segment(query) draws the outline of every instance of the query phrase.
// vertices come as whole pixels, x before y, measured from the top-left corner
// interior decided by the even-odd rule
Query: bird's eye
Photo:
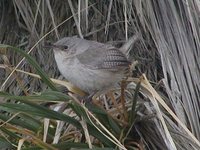
[[[64,49],[68,49],[68,46],[64,46]]]
[[[64,45],[62,46],[62,50],[67,50],[68,48],[68,46]]]

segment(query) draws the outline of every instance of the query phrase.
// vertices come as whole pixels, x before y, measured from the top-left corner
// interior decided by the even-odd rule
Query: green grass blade
[[[13,118],[8,122],[14,125],[18,125],[19,126],[35,132],[39,131],[37,130],[42,126],[41,122],[39,125],[38,121],[36,122],[37,121],[33,121],[33,120],[29,115],[29,118],[26,117],[26,119],[23,115],[23,119],[19,118]],[[6,122],[6,121],[10,119],[11,118],[5,115],[0,114],[0,119]]]
[[[8,45],[0,44],[0,47],[3,48],[10,48],[10,49],[15,51],[19,53],[24,57],[26,58],[26,59],[30,64],[32,66],[36,69],[37,72],[40,76],[43,82],[51,88],[52,90],[57,91],[59,90],[55,87],[55,86],[53,82],[52,82],[48,76],[41,68],[37,62],[28,54],[24,51],[18,48]]]
[[[61,120],[69,123],[72,124],[78,128],[81,128],[80,123],[76,120],[73,118],[61,113],[57,112],[54,111],[47,108],[43,106],[38,105],[31,102],[25,101],[20,101],[26,104],[16,104],[4,103],[0,105],[0,109],[5,111],[12,112],[22,112],[36,116],[38,116],[53,119],[57,120]]]
[[[141,82],[139,82],[136,87],[135,92],[133,97],[133,101],[131,110],[129,114],[130,114],[129,119],[130,117],[129,121],[129,125],[132,126],[133,122],[134,122],[136,114],[136,107],[139,91],[139,90],[141,86]]]
[[[15,96],[5,92],[1,92],[0,90],[0,97],[5,97],[11,99],[19,100],[20,102],[20,100],[35,101],[64,101],[69,100],[69,96],[60,92],[54,91],[50,91],[42,92],[42,93],[38,95],[24,96]]]
[[[45,107],[34,103],[30,101],[28,101],[27,97],[23,96],[14,96],[8,93],[2,92],[0,92],[0,97],[2,97],[10,99],[14,99],[19,101],[25,104],[20,104],[2,103],[0,106],[0,107],[2,110],[6,110],[18,112],[24,112],[28,114],[30,114],[47,118],[55,119],[65,121],[74,125],[79,128],[80,128],[80,123],[76,120],[71,117],[68,116],[58,112],[56,112]]]
[[[84,118],[87,123],[89,131],[89,133],[98,139],[107,146],[112,147],[114,147],[114,144],[109,140],[101,133],[95,128],[88,118],[87,114],[86,114],[84,109],[80,106],[75,103],[71,103],[73,104],[69,104],[69,107],[71,107],[77,115],[83,118]],[[95,114],[95,116],[99,119],[101,115],[101,118],[104,118],[104,124],[106,127],[109,126],[109,130],[110,129],[112,128],[109,123],[107,114],[102,110],[96,107],[96,110],[95,108],[94,104],[92,110],[94,111],[93,114],[95,111],[95,109],[98,114],[99,112],[99,115]],[[105,125],[105,124],[109,124],[109,125]]]
[[[14,149],[14,145],[13,147],[11,143],[10,143],[5,139],[1,137],[0,138],[0,149],[3,149],[1,150],[6,149]]]

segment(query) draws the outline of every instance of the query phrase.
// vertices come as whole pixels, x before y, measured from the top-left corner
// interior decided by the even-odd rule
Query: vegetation
[[[0,0],[0,7],[0,79],[0,149],[21,149],[25,150],[40,149],[64,149],[102,149],[109,150],[113,149],[164,150],[186,149],[191,150],[200,150],[200,123],[199,100],[200,94],[199,39],[199,2],[195,0],[186,1],[182,0],[112,0],[108,1],[80,0],[69,1],[47,0],[37,0],[33,1],[23,0]],[[133,74],[119,86],[95,98],[92,103],[86,104],[82,103],[75,95],[83,95],[84,93],[66,81],[59,73],[53,57],[52,51],[43,47],[48,42],[54,42],[63,37],[75,35],[104,43],[110,43],[120,48],[130,38],[134,44],[130,49],[130,60],[137,60],[138,63],[133,70]]]

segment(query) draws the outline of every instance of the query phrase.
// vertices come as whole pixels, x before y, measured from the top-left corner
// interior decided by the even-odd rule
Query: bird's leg
[[[70,92],[67,88],[63,86],[59,86],[58,89],[60,92],[65,94],[69,92]]]
[[[92,101],[93,96],[97,93],[96,92],[92,92],[92,93],[88,95],[83,97],[81,101],[83,103],[91,103]]]

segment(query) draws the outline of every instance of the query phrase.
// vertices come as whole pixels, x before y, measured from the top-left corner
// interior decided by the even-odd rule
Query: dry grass
[[[52,52],[42,48],[45,42],[49,41],[53,42],[62,37],[75,35],[105,43],[108,41],[119,47],[129,38],[137,33],[139,38],[130,50],[130,58],[135,58],[139,63],[133,73],[136,78],[140,77],[144,72],[154,88],[149,85],[147,80],[143,80],[137,104],[137,119],[131,132],[133,140],[128,145],[132,142],[134,146],[140,149],[199,149],[200,129],[199,95],[200,91],[199,45],[199,4],[197,0],[186,1],[180,0],[169,1],[165,0],[148,0],[144,1],[138,0],[122,0],[99,1],[87,0],[66,1],[46,0],[29,1],[23,0],[14,0],[10,1],[2,0],[0,3],[0,29],[0,41],[4,44],[9,44],[23,49],[36,59],[39,64],[49,77],[63,79],[60,75],[55,64],[53,57]],[[18,70],[9,77],[13,67],[18,65],[18,69],[32,73],[36,71],[25,61],[19,64],[23,57],[12,51],[7,51],[1,48],[0,52],[7,55],[0,55],[0,74],[0,81],[1,89],[15,95],[28,95],[38,92],[44,91],[47,87],[41,80],[27,73],[22,73]],[[128,124],[125,115],[126,111],[122,109],[123,104],[112,101],[118,99],[118,95],[112,95],[111,92],[110,98],[103,96],[104,101],[97,105],[100,105],[105,107],[110,115],[121,124],[124,122]],[[134,93],[136,80],[130,80],[126,92],[127,96],[126,107],[131,110],[131,99],[130,95]],[[123,139],[112,138],[123,150]],[[88,135],[83,117],[78,119],[82,120],[81,124],[85,129],[83,135]],[[66,128],[66,135],[77,131],[72,127]],[[54,139],[55,143],[59,141],[60,135],[57,134]],[[63,127],[62,122],[58,122],[59,127],[56,133]],[[86,137],[85,136],[91,148],[91,140]],[[118,119],[116,114],[121,114],[121,120]],[[48,119],[44,124],[48,126]],[[187,129],[191,130],[191,134]],[[92,142],[96,142],[94,138]]]

